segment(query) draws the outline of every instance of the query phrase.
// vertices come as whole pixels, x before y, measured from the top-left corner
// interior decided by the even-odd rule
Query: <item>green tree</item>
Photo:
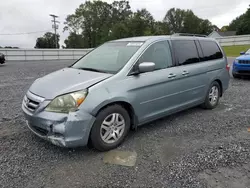
[[[236,31],[239,27],[239,26],[243,20],[244,18],[244,14],[240,16],[233,20],[229,25],[228,30],[231,31]]]
[[[229,31],[229,26],[224,26],[219,30],[223,32]]]
[[[200,34],[209,35],[214,29],[218,28],[217,26],[213,25],[212,24],[209,20],[205,19],[206,20],[201,20],[201,21],[198,27],[199,29],[198,34]]]
[[[66,25],[64,29],[67,30],[72,31],[75,33],[80,33],[83,37],[83,46],[86,48],[90,47],[94,47],[98,45],[107,40],[109,36],[110,28],[112,27],[111,18],[111,5],[105,2],[99,1],[86,1],[85,3],[80,5],[76,10],[74,14],[67,16],[65,24]]]
[[[59,43],[60,37],[58,33],[57,35],[57,45],[56,47],[55,38],[55,34],[50,32],[45,33],[42,37],[37,38],[35,48],[59,48]]]
[[[63,48],[84,48],[84,42],[83,44],[84,38],[83,39],[82,35],[74,33],[75,32],[71,32],[68,37],[64,42],[66,46]]]
[[[154,21],[153,34],[156,35],[166,35],[170,34],[169,27],[167,24],[159,21],[155,22]]]
[[[192,10],[186,10],[171,8],[166,14],[163,21],[165,23],[168,25],[169,31],[171,33],[188,33],[203,34],[207,35],[213,31],[213,27],[210,21],[208,20],[204,20],[195,15]]]
[[[19,49],[19,47],[6,46],[3,48],[14,49]],[[2,48],[1,46],[0,48]]]
[[[237,35],[250,34],[250,5],[248,9],[246,12],[235,19],[229,24],[228,30],[235,31],[237,32]]]
[[[188,33],[195,33],[199,34],[200,33],[199,29],[200,30],[199,26],[201,25],[202,19],[201,19],[195,15],[192,11],[193,10],[187,10],[186,12],[185,10],[183,21],[183,29],[182,27],[181,32]]]
[[[238,26],[236,30],[237,31],[237,35],[239,35],[250,34],[250,4],[249,7],[245,14],[243,14],[243,17]]]
[[[152,15],[145,9],[140,9],[142,10],[136,10],[138,11],[134,13],[129,21],[128,27],[129,29],[129,35],[132,36],[138,36],[151,35],[153,34],[154,26],[154,19]]]
[[[208,34],[213,31],[213,26],[209,20],[204,20],[195,15],[191,10],[185,10],[172,8],[167,13],[163,21],[164,22],[155,21],[150,12],[145,9],[141,9],[134,12],[132,11],[128,1],[114,1],[113,3],[109,3],[97,0],[95,1],[87,1],[79,6],[75,11],[74,14],[68,15],[64,24],[65,24],[64,31],[69,31],[69,36],[65,41],[65,48],[91,48],[110,40],[121,38],[137,36],[154,35],[165,35],[180,32],[203,34]]]
[[[171,34],[174,33],[178,33],[183,31],[185,15],[185,11],[178,8],[179,9],[171,8],[172,9],[168,10],[163,20],[163,22],[167,24],[169,28]]]
[[[113,39],[136,36],[147,35],[151,35],[157,32],[155,28],[155,22],[153,16],[145,9],[137,10],[136,12],[132,12],[131,8],[128,1],[115,1],[111,4],[101,1],[86,1],[85,3],[80,5],[76,10],[74,14],[67,16],[64,30],[68,30],[70,33],[69,37],[65,40],[66,48],[72,47],[76,39],[76,35],[82,35],[77,37],[82,42],[78,42],[77,48],[80,44],[80,46],[86,48],[90,48],[95,47],[102,43],[107,41]]]

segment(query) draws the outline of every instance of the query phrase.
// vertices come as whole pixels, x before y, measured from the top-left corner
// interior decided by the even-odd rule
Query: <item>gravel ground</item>
[[[197,107],[159,120],[141,127],[136,131],[131,132],[122,146],[117,150],[137,152],[137,160],[134,167],[127,167],[115,165],[104,164],[102,159],[105,154],[88,148],[70,149],[65,149],[54,146],[34,136],[27,128],[21,110],[22,98],[32,82],[37,78],[58,69],[70,64],[72,62],[54,62],[38,62],[34,63],[24,62],[10,62],[0,67],[0,183],[0,187],[25,187],[29,188],[38,187],[139,187],[230,187],[244,188],[250,187],[250,132],[246,132],[250,124],[250,102],[249,98],[250,80],[246,79],[239,80],[231,79],[230,87],[221,100],[218,108],[211,110],[204,110]]]

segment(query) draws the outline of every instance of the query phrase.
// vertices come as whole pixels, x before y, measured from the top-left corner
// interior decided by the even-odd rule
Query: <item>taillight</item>
[[[227,62],[226,67],[226,68],[229,72],[230,69],[230,66]]]

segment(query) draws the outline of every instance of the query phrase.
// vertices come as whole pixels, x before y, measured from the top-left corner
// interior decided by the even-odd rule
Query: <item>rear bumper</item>
[[[246,64],[234,63],[233,66],[232,73],[236,75],[250,75],[250,64]]]
[[[24,113],[26,120],[27,125],[30,130],[39,137],[50,142],[55,145],[62,147],[72,148],[76,147],[85,146],[87,145],[91,128],[95,119],[94,117],[87,113],[78,111],[73,113],[66,114],[62,114],[42,111],[37,113],[32,113],[22,104],[22,109]]]

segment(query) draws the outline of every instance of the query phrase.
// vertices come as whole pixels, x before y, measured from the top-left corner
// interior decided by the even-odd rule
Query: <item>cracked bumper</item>
[[[35,134],[41,138],[46,140],[57,146],[70,148],[83,146],[87,145],[91,128],[95,120],[93,116],[87,113],[79,111],[67,114],[55,113],[42,111],[37,113],[31,113],[23,104],[22,108],[26,119],[27,127]]]

